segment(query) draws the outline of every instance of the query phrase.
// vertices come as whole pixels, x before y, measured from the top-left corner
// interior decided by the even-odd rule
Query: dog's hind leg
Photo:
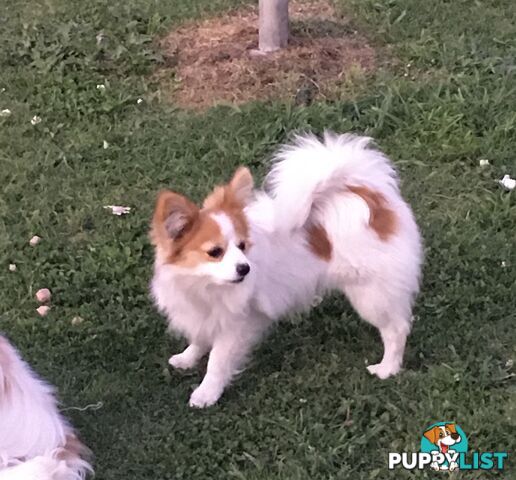
[[[383,285],[373,282],[362,284],[346,284],[343,289],[346,296],[359,315],[369,323],[378,328],[383,342],[384,352],[381,362],[367,367],[368,371],[382,379],[396,374],[401,369],[406,340],[411,328],[411,294],[397,292],[395,294]]]

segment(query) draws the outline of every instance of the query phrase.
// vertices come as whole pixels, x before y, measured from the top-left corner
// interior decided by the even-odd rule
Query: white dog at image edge
[[[6,338],[0,335],[0,480],[82,480],[92,469],[84,458],[90,454],[78,439],[72,428],[59,413],[53,389],[37,377]]]
[[[359,315],[379,329],[384,346],[384,355],[380,363],[368,367],[369,372],[383,379],[397,373],[401,367],[406,340],[411,328],[412,306],[419,289],[422,254],[421,238],[411,210],[400,194],[397,177],[389,158],[371,146],[371,138],[326,133],[322,142],[312,135],[297,136],[293,143],[282,147],[275,156],[273,167],[266,180],[266,191],[254,191],[252,176],[247,168],[240,167],[227,185],[216,187],[200,207],[178,193],[163,191],[158,196],[151,227],[151,239],[155,248],[155,266],[151,289],[157,305],[166,315],[171,329],[187,338],[189,345],[182,353],[172,356],[168,363],[179,369],[191,368],[205,355],[209,353],[207,372],[201,384],[191,395],[190,406],[205,407],[215,404],[234,375],[241,371],[248,355],[270,325],[285,314],[309,308],[315,297],[332,290],[342,291]]]

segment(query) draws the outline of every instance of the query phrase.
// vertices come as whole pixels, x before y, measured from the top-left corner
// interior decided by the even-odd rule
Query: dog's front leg
[[[189,403],[191,407],[202,408],[210,406],[216,403],[235,374],[238,373],[251,349],[253,345],[252,339],[236,331],[237,332],[225,333],[216,338],[209,356],[206,374],[201,384],[195,389],[190,398]]]
[[[192,343],[181,353],[171,356],[168,363],[175,368],[180,369],[186,369],[193,368],[197,363],[210,349],[201,343]]]

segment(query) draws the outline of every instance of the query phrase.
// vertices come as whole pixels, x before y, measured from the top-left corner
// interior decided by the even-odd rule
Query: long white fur
[[[344,293],[361,317],[379,329],[384,345],[384,355],[380,364],[368,366],[368,370],[381,378],[396,374],[401,367],[406,338],[410,330],[412,305],[419,288],[422,252],[420,235],[410,208],[401,197],[394,168],[386,156],[370,146],[370,138],[326,133],[322,142],[312,135],[301,136],[278,152],[272,169],[267,178],[267,192],[258,192],[245,211],[251,230],[251,249],[244,255],[252,269],[245,280],[240,284],[222,283],[215,273],[208,275],[204,271],[179,268],[156,260],[152,289],[158,307],[167,315],[170,327],[187,338],[191,345],[182,353],[171,357],[170,364],[178,368],[190,368],[205,354],[210,352],[206,377],[190,398],[190,406],[205,407],[215,403],[235,374],[239,372],[248,354],[273,321],[294,310],[309,308],[316,296],[336,288]],[[365,186],[382,194],[397,217],[396,231],[390,238],[382,240],[369,224],[370,211],[367,204],[361,197],[346,189],[350,186]],[[332,259],[328,262],[316,256],[308,247],[304,226],[317,223],[323,226],[333,247]],[[229,235],[226,239],[234,246],[236,241]],[[228,269],[227,263],[219,268]]]
[[[66,444],[67,436],[74,436],[74,431],[60,414],[58,410],[53,388],[38,378],[6,338],[0,335],[0,480],[82,480],[91,469],[88,463],[77,455],[67,455],[66,461],[59,458]]]

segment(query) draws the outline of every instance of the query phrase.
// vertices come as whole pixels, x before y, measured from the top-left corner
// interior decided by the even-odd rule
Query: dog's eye
[[[440,432],[439,435],[440,439],[441,438],[444,436],[443,432]]]
[[[243,251],[246,247],[246,243],[243,241],[241,241],[237,246],[237,248]]]
[[[223,249],[220,247],[214,247],[208,251],[207,254],[212,257],[214,258],[218,258],[222,256],[223,252]]]

